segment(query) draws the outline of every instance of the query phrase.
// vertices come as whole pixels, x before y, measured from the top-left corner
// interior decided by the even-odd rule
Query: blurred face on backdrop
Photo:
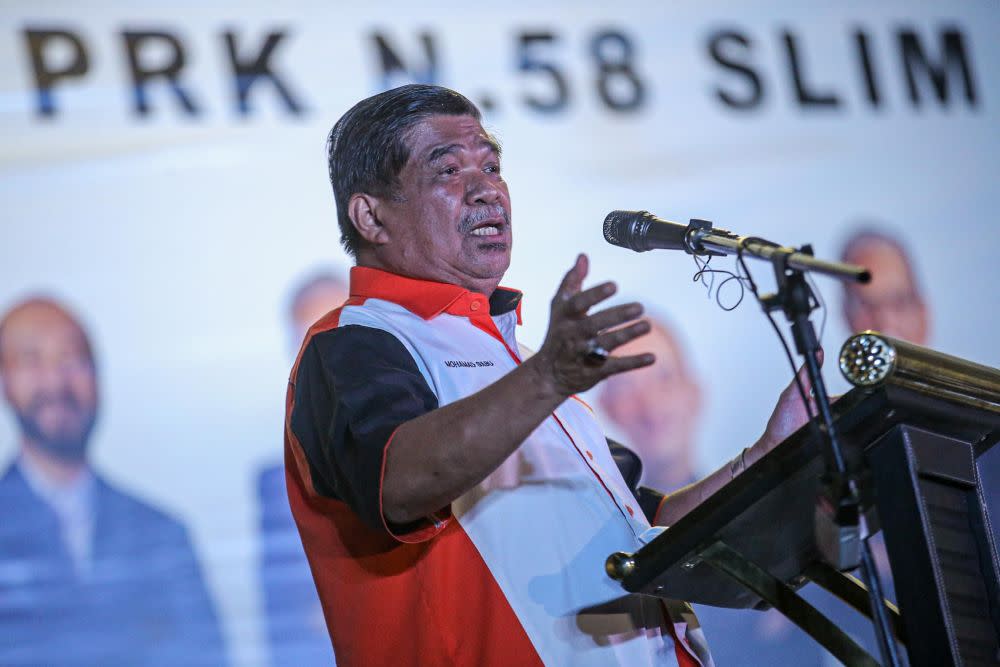
[[[617,349],[615,355],[629,355],[652,351],[656,356],[656,363],[651,366],[608,378],[601,386],[598,401],[603,412],[625,433],[628,440],[624,444],[637,452],[643,461],[645,482],[666,491],[691,481],[694,475],[694,433],[700,416],[701,390],[682,355],[682,351],[670,331],[660,323],[651,320],[653,327],[650,333]]]
[[[870,329],[920,345],[927,344],[929,326],[927,308],[919,291],[908,260],[898,246],[886,241],[873,237],[863,239],[851,245],[844,257],[845,261],[868,267],[872,273],[872,281],[867,285],[850,285],[845,288],[844,301],[844,316],[852,332],[858,332]]]
[[[345,282],[330,276],[320,276],[309,281],[298,289],[293,297],[289,314],[291,331],[291,338],[293,347],[296,352],[303,340],[308,329],[331,310],[343,304],[348,298],[348,289]]]
[[[20,426],[24,446],[50,458],[66,463],[80,463],[85,459],[87,443],[96,419],[98,395],[94,365],[89,344],[82,328],[68,312],[57,304],[42,300],[32,300],[16,306],[0,322],[0,375],[5,399],[12,410]]]
[[[434,115],[418,122],[407,132],[406,142],[410,150],[409,159],[398,175],[398,187],[393,196],[385,197],[357,194],[352,197],[349,206],[352,221],[369,244],[358,251],[358,263],[417,278],[455,284],[486,294],[491,294],[509,266],[511,249],[510,201],[507,186],[501,176],[498,146],[473,116]]]

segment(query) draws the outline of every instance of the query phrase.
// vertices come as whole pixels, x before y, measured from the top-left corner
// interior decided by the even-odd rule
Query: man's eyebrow
[[[428,155],[427,162],[434,162],[446,155],[453,153],[461,147],[458,143],[455,143],[447,145],[439,146],[433,149]]]
[[[493,136],[489,134],[483,138],[482,143],[487,146],[495,153],[498,158],[501,157],[502,152],[502,148],[498,140]]]
[[[455,143],[436,147],[428,155],[427,162],[432,163],[444,156],[453,153],[463,147],[460,144]],[[492,137],[483,137],[479,143],[480,146],[486,146],[500,158],[501,153],[501,148],[499,143]]]

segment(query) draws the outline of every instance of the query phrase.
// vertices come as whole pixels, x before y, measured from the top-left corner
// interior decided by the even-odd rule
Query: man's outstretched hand
[[[563,280],[551,305],[551,318],[546,338],[538,352],[495,382],[473,394],[426,413],[400,425],[386,450],[382,491],[382,506],[385,520],[391,524],[405,524],[428,516],[447,506],[499,467],[568,396],[588,389],[610,375],[653,364],[653,354],[599,358],[587,354],[597,348],[609,351],[650,331],[648,322],[635,320],[642,314],[642,307],[635,302],[587,314],[590,309],[615,293],[615,286],[608,282],[583,291],[582,284],[587,274],[587,258],[581,254]]]
[[[589,314],[591,308],[615,294],[617,286],[609,281],[584,290],[581,286],[588,272],[588,258],[581,254],[563,279],[551,303],[550,321],[545,339],[537,353],[529,360],[535,367],[542,382],[558,395],[565,397],[588,390],[600,381],[611,375],[650,365],[656,360],[653,354],[646,354],[618,357],[610,356],[603,362],[588,359],[588,351],[595,345],[609,352],[624,344],[649,332],[650,324],[646,321],[635,321],[644,313],[640,303],[629,303],[608,308]]]

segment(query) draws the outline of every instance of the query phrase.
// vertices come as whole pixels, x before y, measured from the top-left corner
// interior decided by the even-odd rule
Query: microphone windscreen
[[[604,222],[604,236],[609,243],[638,252],[643,252],[656,249],[686,250],[686,237],[688,226],[658,218],[648,211],[629,211],[617,210],[609,213]]]
[[[630,211],[616,210],[611,212],[606,216],[603,227],[604,237],[609,244],[634,250],[640,250],[633,245],[635,238],[635,229],[636,223],[641,222],[644,216],[651,215],[646,211]]]

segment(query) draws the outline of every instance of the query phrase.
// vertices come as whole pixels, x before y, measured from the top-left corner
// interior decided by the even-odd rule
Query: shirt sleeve
[[[314,335],[303,352],[294,381],[294,400],[290,422],[291,428],[308,460],[314,488],[320,495],[343,501],[373,529],[386,532],[401,541],[414,542],[430,538],[444,527],[450,512],[446,511],[408,525],[391,525],[385,519],[382,510],[382,481],[385,456],[396,429],[402,424],[437,408],[438,401],[410,353],[396,337],[385,331],[365,326],[350,325]]]

